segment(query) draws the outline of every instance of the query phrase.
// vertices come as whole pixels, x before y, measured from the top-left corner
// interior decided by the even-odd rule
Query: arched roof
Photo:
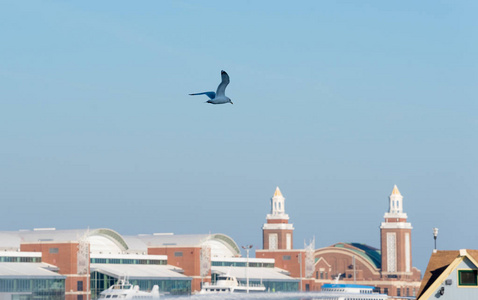
[[[317,256],[320,256],[320,253],[326,251],[331,251],[335,250],[347,253],[351,255],[356,255],[369,263],[373,268],[377,269],[381,269],[381,254],[380,250],[365,244],[357,243],[336,243],[334,245],[316,250],[315,255],[317,261]]]
[[[222,234],[214,234],[204,243],[206,243],[213,247],[211,249],[211,254],[216,257],[223,257],[240,256],[240,250],[238,246],[233,239],[226,235]],[[214,244],[219,246],[214,248]]]
[[[96,253],[120,253],[129,249],[128,245],[120,234],[113,230],[104,228],[89,230],[91,229],[59,230],[46,228],[46,229],[25,230],[10,232],[0,232],[0,248],[4,248],[19,249],[21,243],[50,242],[64,242],[79,241],[83,239],[87,239],[90,245],[90,251]]]
[[[238,246],[234,240],[225,234],[218,233],[214,234],[197,234],[183,235],[165,234],[130,236],[126,236],[125,239],[130,246],[131,244],[131,250],[139,250],[143,249],[145,250],[149,247],[176,246],[183,247],[200,247],[204,245],[207,245],[211,247],[211,255],[214,257],[233,257],[240,256],[240,251]]]
[[[86,232],[85,235],[90,245],[90,252],[95,253],[120,253],[129,249],[128,245],[121,235],[115,231],[110,229],[102,228],[100,229],[96,229]]]

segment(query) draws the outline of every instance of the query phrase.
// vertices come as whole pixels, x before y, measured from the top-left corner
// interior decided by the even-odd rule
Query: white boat
[[[321,293],[320,291],[317,298],[314,294],[314,299],[319,299],[323,300],[327,299],[342,300],[382,300],[389,299],[389,295],[374,292],[374,287],[370,286],[351,284],[324,284],[321,289]]]
[[[158,285],[154,285],[151,292],[140,291],[138,285],[134,286],[129,283],[127,279],[120,279],[117,283],[111,286],[106,290],[102,291],[99,296],[99,299],[120,299],[124,300],[145,299],[160,299],[159,289]]]
[[[265,286],[261,284],[251,284],[247,285],[239,283],[235,277],[228,274],[224,275],[219,275],[215,284],[211,284],[208,282],[204,283],[202,288],[199,294],[222,293],[248,293],[265,292],[266,290]]]

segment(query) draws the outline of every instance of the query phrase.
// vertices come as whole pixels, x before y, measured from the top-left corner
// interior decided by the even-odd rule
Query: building
[[[123,236],[113,230],[104,228],[97,229],[59,230],[52,228],[39,228],[39,229],[8,232],[0,232],[0,299],[57,299],[76,300],[97,299],[99,293],[112,285],[125,275],[133,285],[138,285],[141,290],[151,290],[154,285],[159,285],[160,292],[171,294],[189,294],[199,291],[203,282],[213,282],[217,276],[230,270],[239,281],[262,282],[271,291],[284,291],[297,290],[299,281],[289,276],[287,271],[275,267],[273,259],[242,258],[239,248],[233,239],[223,234],[210,234],[178,235],[161,233],[131,236]]]
[[[65,281],[66,277],[57,273],[58,268],[52,265],[41,262],[41,253],[25,252],[1,251],[0,254],[0,299],[11,299],[14,297],[23,297],[20,299],[56,300],[60,300],[64,299],[65,293]]]
[[[285,199],[278,187],[277,187],[273,196],[271,199],[271,213],[267,215],[266,219],[267,223],[263,225],[263,249],[270,250],[291,250],[293,247],[293,241],[292,237],[294,228],[293,225],[288,223],[290,217],[285,212]]]
[[[297,291],[298,287],[298,280],[290,277],[288,272],[280,268],[276,268],[274,260],[268,259],[252,259],[242,258],[239,247],[230,237],[222,234],[211,234],[209,235],[185,235],[181,236],[167,235],[152,237],[138,237],[149,244],[148,250],[150,254],[164,255],[168,257],[168,263],[184,270],[184,275],[188,276],[192,278],[191,291],[196,292],[200,290],[204,282],[214,283],[218,275],[225,274],[229,271],[240,282],[247,282],[246,274],[249,273],[249,281],[255,283],[261,282],[271,291]]]
[[[25,272],[17,274],[18,284],[10,284],[13,288],[4,288],[0,278],[0,290],[2,299],[17,299],[22,295],[22,299],[43,299],[38,297],[38,290],[25,285],[33,277],[43,275],[43,290],[56,290],[58,299],[77,300],[96,299],[98,294],[123,276],[128,275],[130,282],[143,288],[147,289],[158,283],[163,292],[174,293],[191,293],[191,278],[184,275],[182,269],[167,264],[167,256],[149,255],[147,244],[129,243],[127,238],[110,229],[58,230],[51,228],[40,228],[32,230],[24,230],[13,232],[0,232],[0,248],[4,253],[13,252],[17,254]],[[31,262],[21,262],[26,254],[32,255]],[[26,294],[24,290],[30,288],[30,295]],[[29,269],[25,268],[27,264],[31,265]],[[56,299],[47,296],[44,299]],[[19,284],[26,287],[18,288]]]
[[[257,285],[261,284],[265,286],[266,291],[272,292],[297,291],[299,287],[299,280],[295,278],[291,278],[288,271],[275,267],[275,261],[272,259],[246,258],[240,257],[242,258],[212,258],[211,275],[211,281],[213,284],[219,275],[228,274],[235,277],[241,283],[245,285],[248,279],[250,285]]]
[[[446,300],[449,299],[478,299],[478,250],[474,250],[462,249],[463,250],[443,251],[434,251],[431,256],[421,285],[418,294],[417,300],[436,299]]]
[[[276,267],[282,268],[289,271],[292,277],[299,278],[301,282],[300,289],[305,291],[312,290],[319,290],[324,283],[330,283],[340,275],[340,280],[375,286],[378,291],[394,296],[416,296],[420,284],[421,272],[412,265],[411,238],[412,225],[407,221],[407,216],[403,209],[403,197],[395,185],[389,198],[389,210],[385,214],[380,227],[381,249],[360,243],[338,243],[324,248],[314,249],[311,244],[307,249],[293,249],[291,240],[294,228],[289,222],[289,217],[285,212],[285,199],[277,186],[271,201],[271,214],[266,215],[266,223],[263,227],[263,250],[256,250],[256,257],[263,258],[274,258]]]

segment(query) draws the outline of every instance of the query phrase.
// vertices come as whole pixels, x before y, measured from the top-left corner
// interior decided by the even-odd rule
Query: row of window
[[[56,293],[54,292],[64,293],[65,285],[65,279],[0,279],[0,292],[49,292]]]
[[[168,261],[164,260],[140,259],[118,259],[98,258],[91,258],[90,261],[91,263],[104,264],[137,264],[158,265],[166,265]]]
[[[1,257],[0,255],[0,262],[41,262],[41,257]]]
[[[241,267],[246,267],[246,262],[235,262],[219,261],[210,262],[212,266],[222,266]],[[249,267],[255,267],[270,268],[274,268],[274,264],[272,263],[265,263],[249,262]]]

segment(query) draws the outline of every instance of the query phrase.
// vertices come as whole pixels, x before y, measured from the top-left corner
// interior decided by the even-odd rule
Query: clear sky
[[[1,231],[49,227],[61,229],[108,227],[124,235],[170,231],[178,234],[218,232],[231,236],[239,245],[250,244],[260,248],[262,243],[261,227],[270,208],[270,199],[278,185],[286,198],[286,211],[295,227],[294,242],[296,249],[315,236],[317,249],[339,242],[360,242],[380,247],[379,227],[388,208],[388,198],[395,183],[404,197],[404,208],[412,225],[413,264],[424,271],[433,247],[432,227],[439,227],[438,249],[478,248],[476,228],[478,165],[478,109],[477,2],[448,0],[416,1],[34,1],[0,1],[0,197],[2,205]],[[225,92],[235,104],[206,105],[207,96],[190,97],[189,93],[216,90],[222,68],[228,72],[232,81]]]

